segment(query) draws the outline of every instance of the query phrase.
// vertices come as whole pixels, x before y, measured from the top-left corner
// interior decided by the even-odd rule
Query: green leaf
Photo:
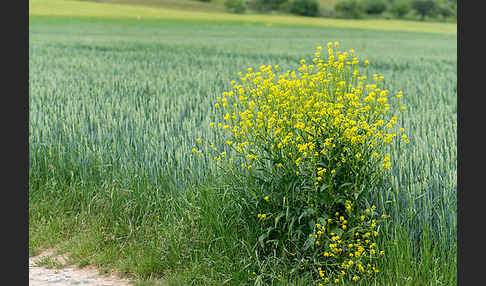
[[[270,232],[267,232],[259,236],[258,240],[262,248],[264,248],[264,241],[267,237],[268,239],[269,233]]]
[[[319,196],[319,200],[327,205],[331,205],[332,202],[329,193],[325,192],[320,192],[318,196]]]
[[[281,218],[285,216],[285,213],[282,212],[280,213],[275,217],[274,222],[274,226],[276,229],[278,222],[280,222]],[[276,218],[276,222],[275,220]]]
[[[344,231],[340,228],[336,228],[336,230],[334,231],[337,235],[342,236],[342,235]]]
[[[320,187],[320,192],[323,192],[330,186],[326,184],[322,184]]]
[[[305,210],[301,213],[301,214],[298,219],[299,223],[300,223],[301,219],[304,217],[306,217],[312,215],[314,213],[314,209],[310,208],[309,208]]]
[[[310,229],[314,229],[315,227],[315,220],[314,219],[310,219],[308,222],[309,227]]]
[[[314,234],[312,237],[308,237],[305,242],[303,246],[302,250],[305,251],[312,245],[314,245],[315,241],[315,239]]]
[[[317,222],[323,226],[326,226],[327,224],[327,220],[330,216],[325,213],[323,213],[318,219],[317,217]]]
[[[347,186],[351,186],[354,184],[352,183],[348,183],[350,182],[341,184],[340,188],[343,188]]]

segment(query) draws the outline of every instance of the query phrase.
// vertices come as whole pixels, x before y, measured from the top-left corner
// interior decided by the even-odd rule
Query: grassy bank
[[[249,15],[238,15],[221,12],[213,12],[181,10],[158,7],[134,6],[122,4],[103,3],[71,0],[29,0],[29,16],[55,16],[78,17],[105,18],[143,19],[162,20],[174,20],[201,23],[199,22],[216,23],[241,23],[273,25],[304,26],[327,28],[349,28],[365,30],[377,30],[423,32],[453,34],[457,33],[457,25],[452,23],[430,23],[394,20],[373,19],[363,20],[347,20],[341,19],[301,17],[296,16],[268,15],[253,14]]]
[[[197,15],[188,22],[180,13],[176,18],[137,20],[133,13],[122,19],[102,19],[110,12],[112,17],[125,15],[121,6],[110,11],[87,6],[86,10],[43,6],[30,1],[29,39],[30,169],[29,211],[30,251],[34,253],[46,247],[59,246],[69,252],[73,260],[81,265],[91,263],[110,269],[116,269],[139,279],[141,285],[258,285],[259,269],[248,258],[256,238],[252,236],[252,225],[243,218],[248,216],[234,192],[211,172],[212,163],[194,158],[190,151],[198,137],[211,139],[215,136],[208,125],[213,119],[215,99],[241,71],[264,64],[279,64],[283,70],[297,67],[299,60],[308,57],[317,45],[337,40],[346,48],[354,48],[362,57],[370,60],[372,70],[382,74],[393,89],[404,91],[403,101],[408,107],[403,124],[412,143],[392,156],[393,170],[385,188],[373,198],[379,208],[391,215],[392,219],[386,227],[388,235],[379,242],[389,256],[380,266],[382,276],[376,281],[363,281],[362,285],[455,285],[456,278],[456,38],[454,34],[399,32],[322,27],[247,25],[231,20],[215,23]],[[92,15],[100,18],[44,17],[49,13],[66,16]],[[291,283],[308,285],[296,277],[290,277]],[[64,6],[78,2],[62,1]]]

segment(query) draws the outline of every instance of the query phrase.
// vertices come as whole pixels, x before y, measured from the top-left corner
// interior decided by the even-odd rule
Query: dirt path
[[[101,275],[97,269],[91,266],[88,266],[81,268],[71,265],[65,265],[66,259],[62,256],[53,256],[53,250],[48,250],[36,256],[29,257],[29,286],[68,286],[72,285],[89,286],[130,286],[134,285],[127,279],[123,279],[112,274],[110,275]],[[52,261],[62,268],[41,266],[38,265],[39,261]]]

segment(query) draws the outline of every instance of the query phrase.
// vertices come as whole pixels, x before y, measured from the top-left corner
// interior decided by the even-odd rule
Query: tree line
[[[342,0],[326,1],[325,4],[317,0],[225,0],[224,4],[226,9],[230,12],[235,13],[245,13],[249,11],[262,12],[267,13],[272,12],[289,13],[304,16],[316,17],[359,18],[393,18],[415,20],[430,20],[441,21],[454,20],[457,14],[457,0]],[[210,2],[213,0],[199,0],[197,1]]]

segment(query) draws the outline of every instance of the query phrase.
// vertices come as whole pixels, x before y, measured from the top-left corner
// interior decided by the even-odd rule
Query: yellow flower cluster
[[[410,143],[405,130],[399,127],[398,113],[406,109],[401,103],[403,92],[399,91],[394,97],[385,86],[383,76],[369,73],[369,60],[360,61],[353,50],[345,51],[338,50],[339,42],[327,44],[327,55],[320,45],[309,62],[303,59],[296,71],[281,71],[279,66],[263,65],[257,69],[249,68],[245,74],[239,72],[240,81],[231,81],[231,88],[218,97],[214,105],[220,116],[220,120],[209,124],[220,132],[225,151],[219,152],[213,143],[210,148],[217,153],[214,158],[218,163],[228,157],[232,160],[228,150],[237,155],[244,174],[264,180],[269,173],[278,190],[269,189],[257,196],[259,200],[257,214],[262,231],[274,229],[276,234],[285,236],[285,224],[293,220],[287,219],[278,220],[278,211],[292,206],[293,210],[312,209],[315,218],[323,219],[319,223],[301,224],[315,227],[305,239],[319,253],[318,259],[322,264],[312,266],[312,271],[318,270],[316,274],[322,283],[343,282],[348,279],[356,281],[368,274],[379,272],[371,260],[380,253],[373,239],[378,236],[377,221],[374,217],[376,208],[362,210],[361,191],[369,189],[374,174],[391,168],[391,155],[387,152],[388,146],[399,142]],[[291,197],[287,194],[283,203],[271,192],[284,192],[280,185],[291,181],[292,188],[299,186]],[[201,143],[199,137],[196,142]]]
[[[333,225],[345,225],[346,220],[342,214],[336,212],[334,217],[327,220],[328,224],[326,227],[316,223],[316,232],[309,235],[316,238],[315,245],[323,251],[322,255],[326,261],[334,261],[330,265],[335,265],[331,271],[328,267],[317,266],[317,268],[322,286],[334,280],[329,277],[336,273],[341,277],[336,279],[344,280],[345,275],[354,281],[358,280],[362,277],[379,272],[375,264],[368,262],[374,257],[378,255],[385,255],[383,250],[378,252],[376,243],[374,239],[378,234],[376,227],[378,222],[376,218],[377,214],[375,213],[376,207],[372,206],[361,218],[361,222],[365,220],[364,228],[360,227],[360,231],[355,231],[351,237],[344,238],[346,232],[340,235],[334,232],[325,232],[326,229],[332,229]],[[386,218],[386,215],[382,215],[381,218]],[[326,241],[328,242],[326,247]]]
[[[316,164],[326,158],[332,168],[320,168],[314,177],[316,185],[324,181],[324,174],[331,178],[339,167],[344,165],[355,166],[369,157],[368,151],[373,150],[381,144],[392,144],[395,138],[400,138],[405,142],[410,142],[403,130],[395,131],[398,119],[395,115],[387,120],[392,99],[398,103],[404,94],[400,91],[395,98],[389,98],[390,91],[383,88],[383,76],[373,75],[371,84],[367,82],[368,76],[360,72],[358,59],[354,54],[354,50],[342,52],[329,43],[327,58],[322,57],[322,47],[318,47],[314,57],[309,65],[302,59],[298,72],[288,71],[277,74],[278,66],[263,65],[255,72],[251,67],[246,74],[239,73],[242,84],[231,81],[232,89],[222,93],[214,107],[221,109],[223,121],[212,126],[222,129],[229,137],[226,144],[241,154],[245,154],[245,165],[249,169],[261,159],[257,154],[266,153],[278,154],[282,159],[294,162],[294,173],[303,174],[305,169],[315,170]],[[373,158],[383,160],[382,168],[390,168],[389,154],[381,155],[375,152]],[[341,154],[339,158],[335,158],[337,153]]]
[[[263,220],[265,220],[267,216],[266,214],[257,214],[257,217]]]

